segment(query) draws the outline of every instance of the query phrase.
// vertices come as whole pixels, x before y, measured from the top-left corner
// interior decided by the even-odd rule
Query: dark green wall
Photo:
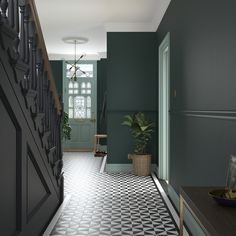
[[[53,74],[57,89],[59,96],[62,96],[63,82],[62,84],[63,80],[63,61],[59,60],[61,61],[57,60],[59,61],[50,61],[51,66]]]
[[[101,60],[97,62],[97,133],[102,134],[107,133],[107,124],[106,105],[106,101],[107,79],[107,60],[105,59],[101,59]]]
[[[124,115],[133,113],[139,111],[145,112],[152,120],[156,121],[157,117],[157,92],[156,61],[156,56],[155,33],[124,33],[108,33],[107,36],[107,93],[107,113],[108,125],[107,123],[109,163],[131,163],[127,159],[127,154],[133,152],[133,144],[127,127],[121,125]],[[156,132],[150,147],[150,151],[153,155],[153,160],[157,159],[157,145]]]
[[[171,95],[176,88],[177,98],[171,97],[171,113],[170,182],[177,192],[180,185],[212,185],[216,186],[225,184],[227,166],[230,154],[236,153],[236,76],[236,2],[232,0],[223,1],[219,0],[198,1],[194,0],[177,0],[172,1],[157,31],[158,46],[168,31],[170,32],[171,44],[171,64],[170,68],[171,86]]]

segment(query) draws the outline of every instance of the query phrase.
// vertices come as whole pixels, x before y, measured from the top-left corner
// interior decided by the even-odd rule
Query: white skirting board
[[[103,158],[101,167],[99,173],[104,173],[105,171],[107,159],[107,155],[106,154]]]
[[[105,171],[108,173],[118,173],[127,172],[131,172],[133,171],[133,167],[132,164],[106,164]],[[158,173],[157,172],[157,166],[156,164],[152,164],[152,172]]]
[[[71,195],[68,195],[64,200],[61,205],[58,209],[56,213],[50,223],[42,236],[49,236],[57,222],[64,208],[65,208],[69,201],[71,197]]]
[[[132,164],[106,164],[105,172],[106,171],[108,173],[115,173],[128,172],[132,172]]]
[[[154,182],[156,185],[162,196],[162,197],[164,200],[168,208],[172,215],[173,219],[174,219],[177,226],[179,226],[179,218],[178,214],[174,208],[168,197],[166,193],[162,187],[159,181],[154,173],[152,173],[152,177],[154,181]],[[187,231],[184,226],[184,236],[189,236],[189,235]]]

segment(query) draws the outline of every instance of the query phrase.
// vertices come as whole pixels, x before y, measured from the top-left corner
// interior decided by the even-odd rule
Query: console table
[[[212,236],[232,236],[236,235],[236,208],[222,206],[217,203],[212,197],[208,195],[208,192],[214,189],[221,188],[219,187],[182,187],[180,191],[180,236],[183,236],[184,207],[188,208],[191,213],[196,220],[200,225],[205,233]]]

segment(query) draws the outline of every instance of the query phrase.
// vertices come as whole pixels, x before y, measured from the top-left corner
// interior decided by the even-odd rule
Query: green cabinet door
[[[74,150],[88,151],[92,151],[94,143],[94,136],[96,133],[97,109],[96,105],[97,93],[97,61],[81,61],[78,65],[82,71],[86,72],[86,74],[80,72],[80,70],[77,71],[77,80],[75,81],[71,79],[73,71],[68,69],[72,66],[64,62],[64,72],[63,95],[64,109],[69,115],[69,123],[72,129],[71,140],[64,141],[63,145],[65,150],[76,149]]]

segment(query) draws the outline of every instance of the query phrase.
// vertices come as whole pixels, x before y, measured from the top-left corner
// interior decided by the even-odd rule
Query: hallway
[[[137,177],[129,173],[100,174],[99,170],[103,159],[99,157],[94,158],[92,153],[64,153],[65,195],[69,200],[53,230],[50,236],[73,235],[105,236],[117,235],[121,236],[126,235],[178,235],[174,221],[170,215],[162,198],[151,177]]]

